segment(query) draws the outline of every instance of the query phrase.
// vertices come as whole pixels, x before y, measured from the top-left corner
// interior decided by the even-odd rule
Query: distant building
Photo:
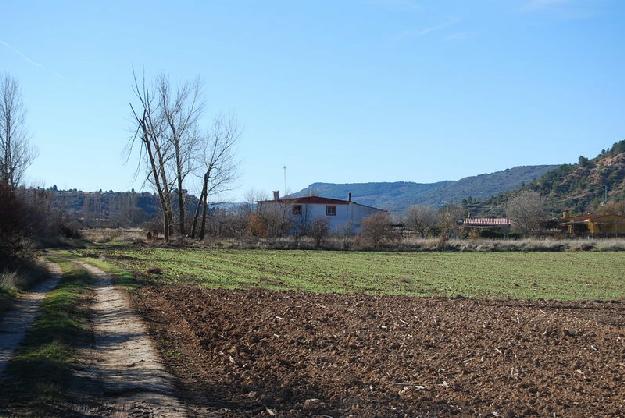
[[[283,209],[295,225],[303,225],[310,224],[316,220],[323,219],[327,221],[330,232],[334,233],[351,231],[353,233],[359,233],[362,227],[362,221],[370,215],[380,212],[384,212],[384,210],[360,204],[352,201],[350,192],[347,200],[328,198],[318,196],[314,196],[291,198],[280,198],[278,192],[274,192],[274,199],[258,202],[260,211],[272,208]]]
[[[589,214],[578,216],[571,216],[567,213],[564,213],[562,219],[562,226],[569,235],[574,236],[609,237],[625,236],[625,216],[621,215],[605,215]]]

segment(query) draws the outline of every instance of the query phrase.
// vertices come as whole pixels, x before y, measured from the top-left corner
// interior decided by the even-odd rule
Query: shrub
[[[12,189],[5,184],[0,183],[0,259],[9,259],[15,257],[25,248],[24,241],[28,232],[26,226],[24,216],[25,208]]]
[[[328,236],[329,230],[329,225],[327,219],[317,219],[311,223],[309,231],[310,236],[314,239],[316,247],[319,247],[324,239]]]
[[[377,248],[383,241],[391,241],[397,239],[397,234],[394,232],[390,215],[386,212],[380,212],[369,216],[363,220],[361,235],[362,239],[371,244]]]

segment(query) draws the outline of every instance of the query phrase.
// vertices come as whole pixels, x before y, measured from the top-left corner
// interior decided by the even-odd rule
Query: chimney
[[[273,198],[275,201],[279,200],[279,191],[273,191]]]
[[[350,192],[348,192],[348,201],[351,202],[352,200],[352,193]]]

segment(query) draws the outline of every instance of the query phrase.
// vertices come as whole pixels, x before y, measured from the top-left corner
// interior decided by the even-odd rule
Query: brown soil
[[[353,295],[315,295],[290,292],[210,290],[179,286],[175,287],[147,287],[134,295],[134,304],[145,317],[168,366],[181,382],[181,392],[198,416],[236,416],[379,416],[484,415],[503,416],[536,415],[580,416],[621,415],[625,409],[625,302],[574,303],[486,301]]]

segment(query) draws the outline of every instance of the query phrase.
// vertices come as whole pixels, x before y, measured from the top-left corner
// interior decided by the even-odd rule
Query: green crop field
[[[146,273],[149,269],[158,268],[163,272],[159,275],[141,274],[151,280],[167,283],[193,283],[208,287],[237,288],[261,287],[276,290],[292,290],[345,293],[358,292],[378,294],[425,296],[456,296],[528,299],[583,300],[607,300],[625,298],[625,255],[618,253],[585,252],[573,253],[415,253],[300,251],[168,249],[111,249],[105,252],[110,262],[127,271]]]

